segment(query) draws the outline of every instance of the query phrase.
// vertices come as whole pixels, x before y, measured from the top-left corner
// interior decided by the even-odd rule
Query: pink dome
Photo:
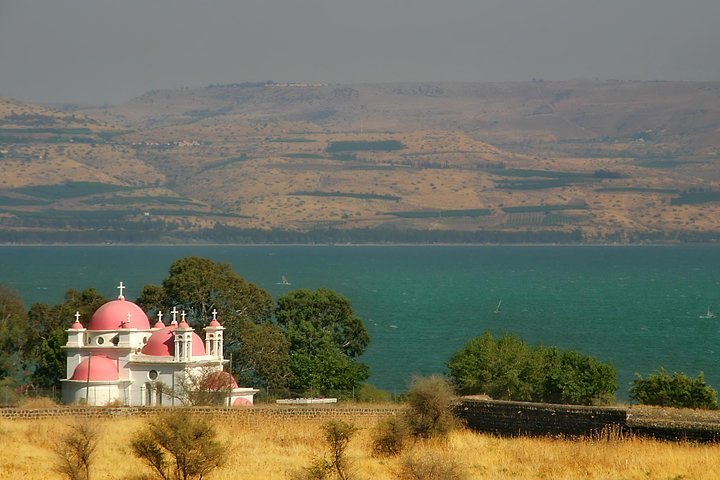
[[[246,398],[242,397],[238,397],[233,401],[233,405],[231,405],[235,407],[240,406],[246,407],[244,406],[252,406],[252,402]]]
[[[230,373],[223,371],[218,371],[210,374],[203,380],[203,385],[206,389],[211,390],[233,389],[238,388],[238,384],[234,378]]]
[[[170,325],[154,332],[149,338],[146,345],[142,349],[143,354],[155,356],[174,356],[174,336],[173,331],[177,329],[177,325]],[[198,356],[206,355],[204,341],[194,331],[192,334],[192,356]]]
[[[100,307],[93,315],[88,326],[88,330],[116,330],[122,328],[150,329],[150,325],[147,316],[140,307],[132,302],[122,299],[118,299],[109,302]],[[130,321],[128,324],[128,313],[130,313]]]
[[[82,324],[77,320],[76,320],[71,327],[71,329],[78,330],[82,329],[84,328]]]
[[[119,375],[116,361],[111,359],[106,356],[94,355],[82,361],[75,369],[71,380],[88,381],[111,381],[119,379]]]
[[[210,323],[209,324],[210,327],[217,327],[221,326],[221,325],[217,319],[212,319]]]

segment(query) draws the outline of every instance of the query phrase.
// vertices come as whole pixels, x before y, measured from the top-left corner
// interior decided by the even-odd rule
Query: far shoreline
[[[164,248],[173,247],[183,248],[202,247],[304,247],[345,248],[374,247],[404,248],[411,247],[437,247],[441,248],[454,247],[465,247],[469,248],[484,247],[490,248],[497,247],[516,247],[520,248],[531,247],[538,247],[549,248],[556,247],[567,248],[572,247],[585,248],[600,247],[605,248],[638,247],[720,247],[720,243],[713,242],[685,243],[681,242],[671,243],[568,243],[376,243],[239,243],[114,243],[30,243],[26,244],[14,243],[0,243],[0,248],[46,248],[53,247],[62,248],[103,247],[107,248],[120,247]]]

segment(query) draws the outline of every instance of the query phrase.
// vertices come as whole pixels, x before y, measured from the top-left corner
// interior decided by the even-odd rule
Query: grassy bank
[[[468,479],[522,479],[531,478],[554,479],[667,479],[676,478],[715,479],[720,468],[720,446],[662,442],[639,438],[567,440],[550,438],[502,438],[461,430],[452,434],[447,443],[417,443],[409,448],[408,453],[458,464],[466,473]],[[324,453],[321,425],[328,419],[281,418],[254,414],[246,418],[216,419],[220,439],[230,445],[230,454],[224,467],[211,475],[210,479],[285,479],[293,471],[309,465],[311,459]],[[54,468],[56,462],[52,447],[73,418],[54,418],[43,420],[0,420],[0,435],[4,440],[3,453],[0,457],[0,476],[4,479],[61,478]],[[132,455],[129,438],[143,427],[145,420],[141,418],[93,419],[100,430],[101,436],[92,472],[95,479],[111,478],[136,479],[150,478],[150,470]],[[394,479],[403,458],[375,458],[370,453],[372,429],[377,420],[371,417],[359,417],[351,420],[360,429],[350,443],[348,451],[357,479]]]

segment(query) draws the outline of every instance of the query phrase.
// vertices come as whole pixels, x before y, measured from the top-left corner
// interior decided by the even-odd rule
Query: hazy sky
[[[410,81],[484,81],[582,78],[660,80],[720,80],[720,0],[354,0],[37,0],[0,0],[0,95],[36,102],[121,103],[152,89],[264,80],[339,83]]]

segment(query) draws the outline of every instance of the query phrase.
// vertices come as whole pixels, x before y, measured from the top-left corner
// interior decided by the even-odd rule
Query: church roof
[[[174,356],[174,336],[173,332],[179,327],[172,324],[154,332],[149,338],[146,345],[142,348],[142,353],[146,355],[159,356]],[[192,334],[192,356],[202,356],[206,354],[203,340],[194,331]]]
[[[203,386],[208,390],[213,390],[234,389],[239,387],[234,377],[230,373],[223,371],[218,371],[209,374],[203,381]]]
[[[88,330],[116,330],[123,328],[150,329],[150,324],[146,314],[138,305],[121,297],[119,299],[108,302],[102,306],[95,312],[90,321],[88,326]]]
[[[102,355],[93,355],[84,360],[76,367],[70,380],[89,381],[115,381],[119,379],[119,374],[116,361]]]

